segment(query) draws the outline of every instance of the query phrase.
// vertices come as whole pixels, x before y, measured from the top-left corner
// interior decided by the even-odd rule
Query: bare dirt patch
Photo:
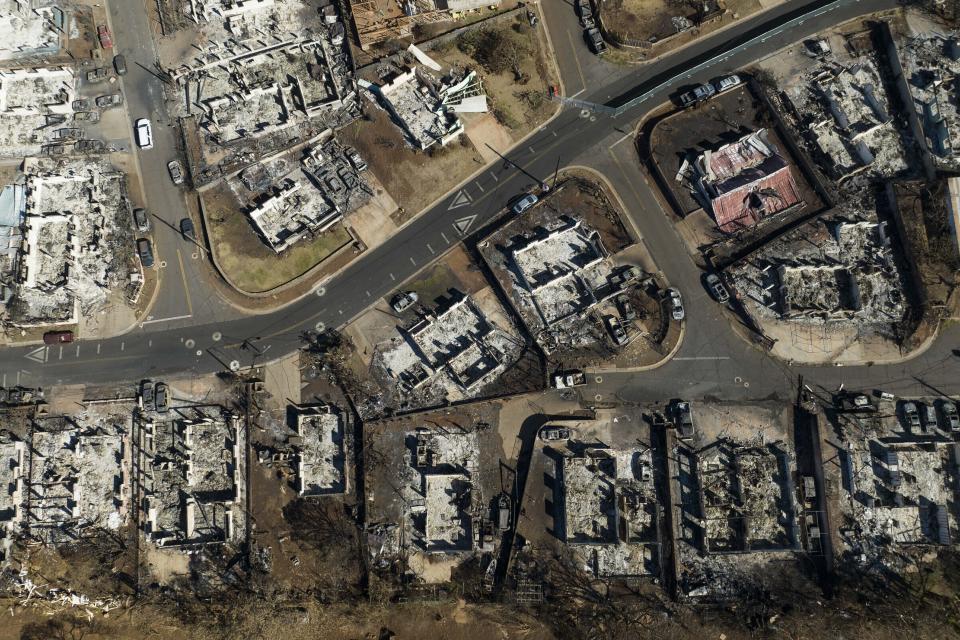
[[[254,230],[247,216],[242,210],[242,206],[224,185],[219,185],[203,194],[202,198],[206,212],[206,226],[211,248],[215,252],[218,265],[233,285],[246,292],[255,293],[271,290],[303,274],[351,244],[352,237],[341,223],[327,231],[305,239],[278,255],[264,243]]]

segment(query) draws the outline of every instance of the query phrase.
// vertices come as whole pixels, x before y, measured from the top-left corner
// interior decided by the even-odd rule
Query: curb
[[[608,373],[612,374],[623,373],[636,373],[648,371],[656,369],[666,364],[674,358],[679,351],[684,341],[687,326],[687,322],[683,321],[680,328],[680,334],[678,338],[677,343],[668,354],[656,362],[648,365],[642,365],[637,367],[617,368],[589,369],[587,371],[591,373]]]

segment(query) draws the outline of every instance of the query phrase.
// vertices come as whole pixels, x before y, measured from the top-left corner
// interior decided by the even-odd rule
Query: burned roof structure
[[[770,140],[766,129],[761,129],[713,151],[707,150],[693,161],[695,176],[694,183],[702,199],[708,203],[718,227],[727,234],[755,225],[764,218],[791,210],[804,205],[790,165]]]

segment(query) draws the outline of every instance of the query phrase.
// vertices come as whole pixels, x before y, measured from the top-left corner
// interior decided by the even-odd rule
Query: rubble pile
[[[389,383],[400,397],[435,403],[444,399],[452,401],[476,396],[518,360],[525,347],[524,340],[515,333],[514,327],[500,327],[483,312],[470,296],[454,290],[449,300],[441,309],[424,311],[419,320],[411,326],[399,329],[401,337],[379,345],[373,367],[387,376]]]
[[[5,306],[7,321],[16,326],[33,326],[76,322],[81,315],[89,315],[103,309],[115,291],[124,291],[128,300],[135,301],[140,291],[142,276],[138,263],[134,260],[129,200],[127,196],[125,175],[104,162],[59,161],[30,158],[24,163],[25,181],[23,185],[22,210],[15,213],[20,221],[22,239],[12,260],[7,263],[11,271],[6,274],[0,273],[0,282],[6,280],[13,291]]]
[[[904,278],[896,264],[885,223],[877,221],[875,217],[865,215],[858,218],[835,216],[813,221],[776,239],[733,267],[728,272],[745,298],[750,310],[763,318],[832,325],[853,320],[864,325],[897,323],[906,311]]]
[[[576,551],[597,577],[621,577],[657,574],[659,536],[657,527],[658,509],[653,478],[652,453],[648,447],[618,450],[599,446],[586,448],[576,455],[564,455],[558,472],[561,512],[562,539]]]
[[[782,94],[790,113],[796,117],[795,124],[819,161],[833,178],[841,182],[858,175],[873,178],[891,178],[907,171],[906,150],[901,133],[891,115],[889,98],[879,68],[876,53],[870,50],[854,56],[851,62],[841,62],[829,55],[823,58],[820,65],[804,75],[798,84],[787,87]]]
[[[604,246],[599,233],[585,224],[582,219],[561,215],[557,217],[543,214],[542,218],[533,219],[528,222],[520,218],[508,224],[490,236],[481,246],[481,252],[530,332],[548,354],[558,349],[586,347],[603,340],[605,335],[590,319],[590,315],[604,303],[629,290],[643,273],[636,267],[617,269]]]
[[[180,90],[167,101],[173,114],[183,117],[195,117],[200,137],[200,158],[191,158],[193,175],[200,185],[208,183],[229,170],[351,121],[360,113],[352,75],[352,67],[344,39],[345,27],[331,4],[321,15],[311,4],[300,0],[275,0],[270,2],[192,1],[184,4],[189,17],[199,24],[204,53],[167,72]]]
[[[248,215],[260,235],[273,250],[280,253],[310,234],[322,233],[341,221],[345,215],[357,209],[371,198],[373,191],[364,179],[362,173],[367,165],[355,150],[341,145],[332,138],[326,142],[309,146],[302,151],[299,163],[291,167],[285,157],[276,158],[253,165],[227,183],[240,202],[248,202]]]

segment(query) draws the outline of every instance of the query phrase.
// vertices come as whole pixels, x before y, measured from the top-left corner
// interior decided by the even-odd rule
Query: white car
[[[667,291],[671,304],[671,314],[673,319],[679,321],[684,319],[685,315],[685,311],[682,302],[682,298],[680,292],[674,288],[667,289]]]
[[[513,205],[512,210],[515,214],[521,214],[530,208],[538,202],[538,197],[533,194],[528,194]]]
[[[742,79],[737,75],[732,75],[720,79],[714,84],[717,94],[726,91],[742,84]]]
[[[145,118],[140,118],[135,123],[136,143],[140,148],[145,150],[153,148],[151,121]]]

